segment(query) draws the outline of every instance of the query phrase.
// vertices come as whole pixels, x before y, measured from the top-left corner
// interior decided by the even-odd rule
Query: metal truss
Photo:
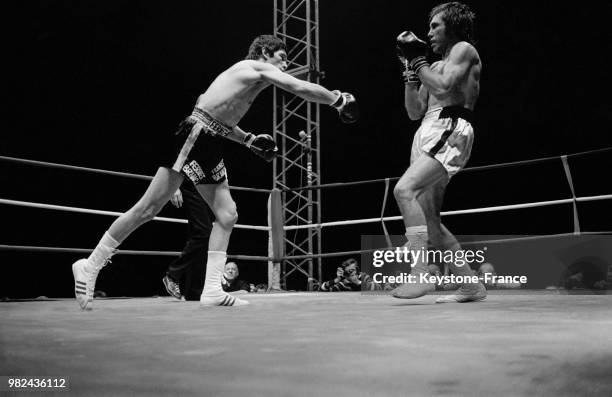
[[[288,191],[288,189],[321,184],[320,161],[320,105],[302,99],[275,87],[273,97],[273,112],[274,136],[279,145],[280,154],[274,162],[273,186],[283,191],[282,204],[285,225],[291,225],[321,223],[321,195],[319,190]],[[285,41],[289,64],[287,72],[299,78],[310,82],[319,83],[321,75],[319,65],[319,27],[318,0],[275,0],[274,21],[274,34]],[[317,254],[321,252],[321,229],[307,228],[288,231],[284,234],[285,256],[291,256]],[[318,279],[321,274],[321,258],[293,259],[283,260],[280,284],[286,287],[287,278],[295,273],[304,277],[310,291],[316,264]]]

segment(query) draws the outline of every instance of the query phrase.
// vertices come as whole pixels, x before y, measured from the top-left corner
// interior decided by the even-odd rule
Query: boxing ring
[[[610,337],[612,297],[608,291],[583,291],[576,295],[555,290],[491,292],[486,301],[477,304],[433,305],[437,292],[415,300],[397,300],[383,294],[298,292],[249,294],[250,307],[200,310],[198,302],[181,302],[170,297],[97,299],[94,312],[81,312],[73,297],[7,301],[0,303],[1,375],[60,376],[69,378],[70,395],[269,395],[273,396],[348,395],[472,395],[475,389],[482,395],[608,395],[612,390],[612,341]],[[581,227],[576,204],[612,199],[612,194],[577,196],[567,158],[611,151],[607,148],[596,151],[465,169],[464,173],[560,160],[572,195],[566,198],[447,211],[442,216],[465,215],[564,205],[573,206],[573,229],[540,238],[590,234]],[[379,218],[337,220],[311,225],[280,225],[285,232],[301,228],[328,228],[380,223],[380,232],[387,234],[386,223],[402,219],[398,216],[384,216],[392,178],[367,181],[345,182],[307,187],[311,189],[333,189],[359,184],[384,184],[385,190]],[[0,198],[1,205],[115,217],[118,212]],[[148,180],[148,176],[28,160],[1,156],[0,160],[25,165]],[[91,251],[84,248],[0,244],[0,251],[84,254]],[[236,260],[267,262],[302,258],[298,256],[277,257],[282,249],[272,247],[269,255],[229,255]],[[264,225],[237,224],[236,228],[256,233],[278,234],[279,224]],[[176,256],[176,251],[119,250],[118,255]],[[370,249],[318,253],[309,257],[330,258],[368,253]],[[232,188],[259,194],[271,194],[272,189]],[[157,217],[154,222],[187,223],[184,219]]]

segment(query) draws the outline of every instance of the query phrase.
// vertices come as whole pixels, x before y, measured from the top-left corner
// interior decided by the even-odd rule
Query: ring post
[[[269,235],[268,254],[273,260],[268,262],[268,290],[281,290],[280,281],[280,265],[285,255],[284,238],[284,227],[281,193],[279,189],[274,188],[269,196],[268,205],[268,223],[270,227]]]

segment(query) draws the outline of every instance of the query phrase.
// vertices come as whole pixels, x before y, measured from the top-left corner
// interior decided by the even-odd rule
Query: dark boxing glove
[[[404,31],[397,38],[397,49],[399,50],[403,57],[407,59],[410,68],[417,74],[422,67],[429,66],[426,58],[428,47],[427,43],[420,39],[411,31]]]
[[[348,93],[342,93],[337,90],[332,92],[339,95],[338,99],[330,105],[338,110],[341,121],[348,124],[353,123],[357,121],[359,117],[359,109],[355,98],[352,94]]]
[[[272,161],[277,154],[278,149],[274,140],[270,135],[266,134],[255,135],[251,133],[247,133],[244,142],[245,146],[249,148],[254,153],[258,156],[269,162]]]

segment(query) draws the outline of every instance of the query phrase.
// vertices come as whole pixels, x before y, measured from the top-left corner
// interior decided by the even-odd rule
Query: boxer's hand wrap
[[[404,83],[407,84],[417,84],[421,83],[421,82],[416,72],[412,71],[409,67],[404,71],[403,75]]]
[[[258,156],[269,162],[272,161],[277,154],[278,149],[272,136],[265,134],[255,135],[251,133],[247,133],[244,140],[244,145],[250,149],[254,153]]]
[[[427,43],[420,39],[411,31],[405,31],[398,36],[396,41],[398,50],[407,61],[411,70],[418,74],[419,71],[424,67],[429,65],[426,57],[428,49]]]
[[[405,84],[419,84],[420,80],[418,76],[414,71],[410,69],[407,59],[403,57],[401,53],[398,48],[397,55],[400,63],[402,71],[402,77]]]
[[[426,57],[419,57],[412,59],[409,64],[411,70],[412,70],[417,74],[423,67],[428,66],[429,66],[429,62],[427,61]]]
[[[338,95],[338,99],[330,105],[338,110],[341,121],[348,124],[353,123],[357,121],[359,117],[359,109],[355,98],[352,94],[348,93],[342,93],[336,89],[333,93]]]

